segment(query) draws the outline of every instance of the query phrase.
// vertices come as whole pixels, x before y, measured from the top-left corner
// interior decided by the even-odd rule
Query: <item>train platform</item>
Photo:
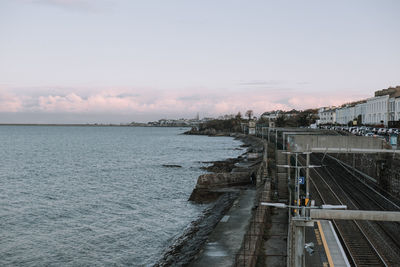
[[[319,220],[314,223],[314,227],[306,227],[306,243],[313,242],[314,244],[314,252],[311,256],[308,252],[305,258],[306,266],[327,266],[344,267],[351,266],[330,220]]]

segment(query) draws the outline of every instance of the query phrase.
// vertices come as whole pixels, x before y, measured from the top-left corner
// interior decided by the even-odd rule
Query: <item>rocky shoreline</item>
[[[251,159],[250,155],[259,152],[259,141],[255,138],[239,134],[235,136],[224,134],[226,136],[231,136],[243,142],[242,147],[247,147],[247,151],[239,157],[222,161],[208,162],[213,165],[202,168],[212,173],[200,175],[197,182],[196,188],[194,188],[189,200],[198,203],[210,203],[210,206],[205,209],[200,217],[196,220],[191,222],[181,235],[164,251],[162,256],[154,266],[187,266],[193,261],[206,242],[208,237],[213,230],[224,215],[231,207],[239,195],[241,190],[253,185],[252,174],[258,162]]]

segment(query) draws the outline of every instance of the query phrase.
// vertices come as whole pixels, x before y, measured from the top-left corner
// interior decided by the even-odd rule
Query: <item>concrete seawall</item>
[[[206,174],[199,176],[196,187],[198,189],[206,189],[211,190],[217,188],[234,186],[241,185],[246,185],[251,183],[251,181],[250,172],[238,172],[234,173],[222,173],[210,174]]]
[[[240,140],[244,143],[243,147],[248,147],[246,153],[234,160],[228,159],[225,163],[220,161],[215,162],[214,166],[207,167],[208,170],[218,171],[215,173],[210,173],[199,176],[198,180],[189,200],[198,203],[210,203],[202,217],[192,223],[181,236],[177,238],[171,246],[167,248],[160,260],[154,266],[210,266],[209,261],[215,262],[215,258],[211,257],[218,251],[224,250],[226,254],[224,259],[220,258],[221,262],[220,266],[232,266],[235,262],[235,258],[242,244],[245,233],[251,220],[258,188],[263,180],[260,176],[260,169],[263,157],[263,145],[259,138],[240,135]],[[213,242],[208,242],[214,238],[221,246],[216,247]]]

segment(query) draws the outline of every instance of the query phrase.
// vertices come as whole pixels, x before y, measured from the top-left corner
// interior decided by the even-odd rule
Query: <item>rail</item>
[[[370,239],[358,222],[354,220],[348,221],[332,220],[333,224],[336,229],[341,240],[347,252],[347,254],[355,266],[390,266]],[[317,175],[318,179],[314,179],[311,175],[310,180],[314,186],[313,188],[321,201],[325,204],[337,204],[342,205],[344,204],[333,188],[332,185],[327,182],[317,169],[313,169],[312,172]]]

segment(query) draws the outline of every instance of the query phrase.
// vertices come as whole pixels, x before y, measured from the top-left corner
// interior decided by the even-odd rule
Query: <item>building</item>
[[[262,118],[270,120],[274,120],[279,116],[280,112],[279,109],[278,111],[265,112],[261,115],[261,119]]]
[[[350,123],[360,125],[364,124],[367,125],[383,125],[386,127],[393,127],[400,128],[400,86],[396,86],[374,92],[374,97],[365,100],[357,101],[343,106],[339,108],[324,107],[319,109],[318,112],[319,117],[318,124],[335,124],[346,125]]]
[[[347,105],[347,106],[336,109],[336,122],[339,124],[343,125],[347,125],[349,122],[354,120],[355,116],[355,108],[356,107]]]
[[[255,135],[256,123],[254,120],[250,120],[248,124],[248,134],[251,135]]]
[[[399,99],[400,97],[400,86],[395,87],[390,87],[387,89],[380,90],[375,92],[375,96],[367,100],[366,113],[366,118],[365,123],[372,125],[383,125],[387,127],[390,124],[392,124],[400,119],[399,113],[400,111]]]
[[[318,110],[319,121],[318,124],[335,124],[336,122],[336,108],[323,107]]]
[[[395,100],[397,98],[392,97],[390,99],[389,97],[388,106],[388,121],[393,121],[397,120],[395,118],[396,108],[395,103],[396,105]]]
[[[395,121],[399,121],[400,119],[400,97],[396,97],[395,100]]]
[[[365,101],[360,103],[356,105],[355,106],[355,113],[357,120],[358,124],[363,124],[365,123],[365,119],[367,106],[367,102]],[[360,117],[361,121],[359,119]]]
[[[349,122],[354,123],[355,120],[358,125],[359,125],[364,123],[366,114],[367,105],[366,101],[361,101],[353,103],[352,103],[342,107],[336,109],[336,123],[339,124],[343,125],[347,125]]]
[[[374,125],[382,124],[387,126],[388,122],[388,113],[389,95],[380,95],[382,96],[377,96],[367,99],[366,117],[365,124]]]

